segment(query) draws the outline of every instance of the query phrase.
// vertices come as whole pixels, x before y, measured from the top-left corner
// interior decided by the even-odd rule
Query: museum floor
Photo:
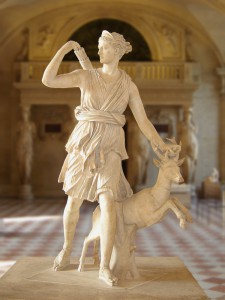
[[[194,223],[189,225],[187,230],[183,231],[179,226],[178,221],[174,215],[170,214],[166,217],[162,223],[155,225],[151,228],[140,230],[137,239],[137,256],[177,256],[181,258],[210,299],[225,299],[225,207],[221,205],[221,201],[209,201],[203,200],[198,202],[193,201],[191,208],[192,215],[194,219]],[[14,263],[18,258],[26,256],[55,256],[61,248],[63,241],[62,214],[65,203],[65,199],[58,200],[40,199],[31,202],[27,202],[16,199],[2,199],[0,202],[0,276],[2,276]],[[91,226],[91,214],[94,208],[93,204],[85,203],[81,210],[81,214],[74,243],[74,247],[73,256],[80,256],[83,240]],[[91,248],[88,253],[91,255]]]

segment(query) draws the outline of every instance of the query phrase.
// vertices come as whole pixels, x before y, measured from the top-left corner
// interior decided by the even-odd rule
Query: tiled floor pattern
[[[140,230],[137,237],[137,256],[177,256],[181,258],[210,299],[225,299],[225,223],[223,220],[224,212],[221,205],[217,207],[210,205],[206,205],[203,201],[197,209],[196,203],[192,205],[191,211],[194,219],[194,223],[189,225],[187,230],[183,230],[179,227],[179,223],[175,216],[170,213],[161,223],[149,228]],[[65,200],[52,200],[46,199],[36,200],[32,203],[28,203],[20,200],[6,200],[0,200],[0,276],[3,275],[18,258],[26,256],[55,256],[61,248],[63,243],[63,238],[62,215],[65,204]],[[80,256],[83,240],[90,229],[91,225],[91,215],[94,208],[93,204],[85,203],[81,209],[81,214],[74,242],[74,247],[73,256]],[[89,249],[89,255],[91,255],[91,249]]]

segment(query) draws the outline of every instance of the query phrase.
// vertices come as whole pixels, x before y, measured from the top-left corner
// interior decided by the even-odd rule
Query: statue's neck
[[[114,61],[108,64],[103,64],[102,69],[101,67],[101,72],[106,75],[113,76],[114,76],[118,75],[119,71],[118,66],[119,61],[115,60]]]

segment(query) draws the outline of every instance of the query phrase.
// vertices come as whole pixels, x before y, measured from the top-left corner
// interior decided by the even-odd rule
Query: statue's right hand
[[[81,47],[77,42],[73,41],[69,41],[63,45],[61,49],[67,53],[71,51],[72,50],[76,50],[80,48]]]

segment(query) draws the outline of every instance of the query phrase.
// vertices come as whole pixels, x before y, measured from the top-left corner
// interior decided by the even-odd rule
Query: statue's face
[[[103,64],[110,64],[112,62],[116,59],[118,59],[118,55],[116,50],[112,45],[110,42],[100,39],[99,41],[98,48],[99,49],[98,54],[100,58],[100,62]]]

